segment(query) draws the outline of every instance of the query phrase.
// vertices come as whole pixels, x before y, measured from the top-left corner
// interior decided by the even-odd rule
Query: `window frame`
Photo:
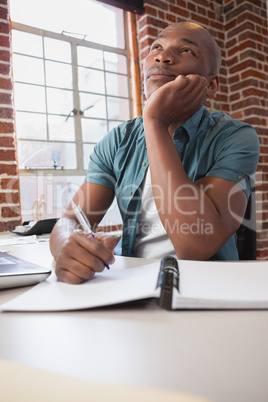
[[[114,53],[125,56],[127,60],[127,67],[128,93],[129,93],[128,98],[122,98],[129,100],[129,114],[130,118],[133,118],[133,98],[132,94],[133,90],[133,85],[131,81],[131,73],[130,75],[132,61],[129,49],[129,39],[130,35],[128,31],[129,27],[127,20],[126,12],[123,12],[123,16],[125,41],[125,49],[117,48],[100,44],[76,37],[67,35],[63,33],[57,33],[11,21],[11,35],[13,29],[31,34],[34,34],[42,37],[46,37],[70,43],[71,47],[71,56],[72,60],[71,65],[72,69],[73,85],[72,91],[74,108],[81,110],[80,106],[78,80],[77,46],[81,46]],[[74,117],[74,125],[75,137],[74,142],[76,146],[77,169],[41,168],[18,169],[21,176],[27,176],[35,174],[39,175],[43,173],[45,175],[53,173],[54,176],[58,176],[62,175],[67,176],[84,176],[86,170],[83,166],[83,149],[81,116],[78,114]],[[112,97],[105,92],[105,100],[107,96]],[[22,141],[32,141],[32,139],[25,139]],[[105,122],[109,121],[108,116],[106,116]],[[46,109],[46,118],[49,114]],[[120,96],[116,96],[115,98],[120,98]],[[56,142],[65,142],[59,140]],[[16,141],[20,141],[18,137]],[[50,142],[47,140],[43,142]],[[47,87],[45,82],[45,87]]]

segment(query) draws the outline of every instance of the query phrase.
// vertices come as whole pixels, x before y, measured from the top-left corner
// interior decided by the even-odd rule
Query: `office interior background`
[[[216,40],[222,50],[222,64],[219,90],[214,99],[209,100],[206,105],[212,109],[222,111],[254,126],[259,136],[261,151],[256,177],[256,215],[257,259],[268,259],[268,29],[267,0],[201,0],[97,1],[93,0],[65,1],[35,1],[35,10],[43,23],[46,15],[58,22],[59,32],[51,26],[36,27],[30,23],[30,0],[0,0],[0,232],[8,231],[28,219],[33,219],[33,209],[37,199],[46,202],[46,217],[57,217],[83,179],[89,155],[94,145],[110,128],[124,120],[141,114],[144,101],[142,75],[143,62],[153,40],[164,27],[173,22],[192,20],[204,26]],[[73,20],[79,20],[79,32],[71,26],[61,29],[68,6],[73,13]],[[56,50],[49,46],[53,41],[60,45]],[[92,32],[81,32],[94,24]],[[39,41],[42,45],[39,50],[34,47]],[[24,13],[25,21],[19,20]],[[83,28],[82,17],[84,21],[87,28]],[[107,37],[101,38],[103,31]],[[59,107],[64,104],[65,110]]]

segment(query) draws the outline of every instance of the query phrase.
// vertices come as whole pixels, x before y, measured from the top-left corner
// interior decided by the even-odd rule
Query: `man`
[[[140,257],[159,258],[170,253],[181,259],[205,260],[210,259],[238,259],[235,241],[235,233],[243,218],[251,188],[251,179],[255,172],[259,154],[259,141],[256,133],[251,126],[232,119],[224,113],[209,111],[203,106],[207,98],[214,95],[218,88],[218,77],[221,61],[220,51],[215,41],[202,26],[189,22],[168,25],[154,41],[144,65],[145,89],[147,100],[143,116],[127,122],[112,130],[96,147],[91,157],[85,181],[73,200],[82,207],[93,227],[98,225],[116,195],[123,221],[122,254]],[[80,230],[72,210],[69,206],[51,234],[51,250],[56,262],[56,273],[59,280],[71,283],[80,283],[93,277],[96,272],[101,272],[106,265],[114,262],[113,250],[117,242],[114,237],[103,234],[96,235],[97,239],[89,237]]]

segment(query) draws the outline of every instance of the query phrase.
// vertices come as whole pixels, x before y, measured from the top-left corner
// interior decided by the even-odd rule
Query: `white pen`
[[[92,231],[90,223],[87,218],[84,212],[80,206],[75,204],[73,200],[71,200],[71,205],[77,219],[83,230],[84,231],[88,234],[95,238],[94,234]],[[108,269],[110,269],[109,265],[105,263],[105,267]]]

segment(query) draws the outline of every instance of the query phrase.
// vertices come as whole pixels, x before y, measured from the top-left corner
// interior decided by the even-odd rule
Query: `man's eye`
[[[194,56],[196,56],[195,52],[190,48],[187,47],[180,50],[182,51],[180,52],[184,52],[192,54]]]
[[[158,44],[153,44],[151,47],[151,51],[156,49],[160,49],[162,47]]]

